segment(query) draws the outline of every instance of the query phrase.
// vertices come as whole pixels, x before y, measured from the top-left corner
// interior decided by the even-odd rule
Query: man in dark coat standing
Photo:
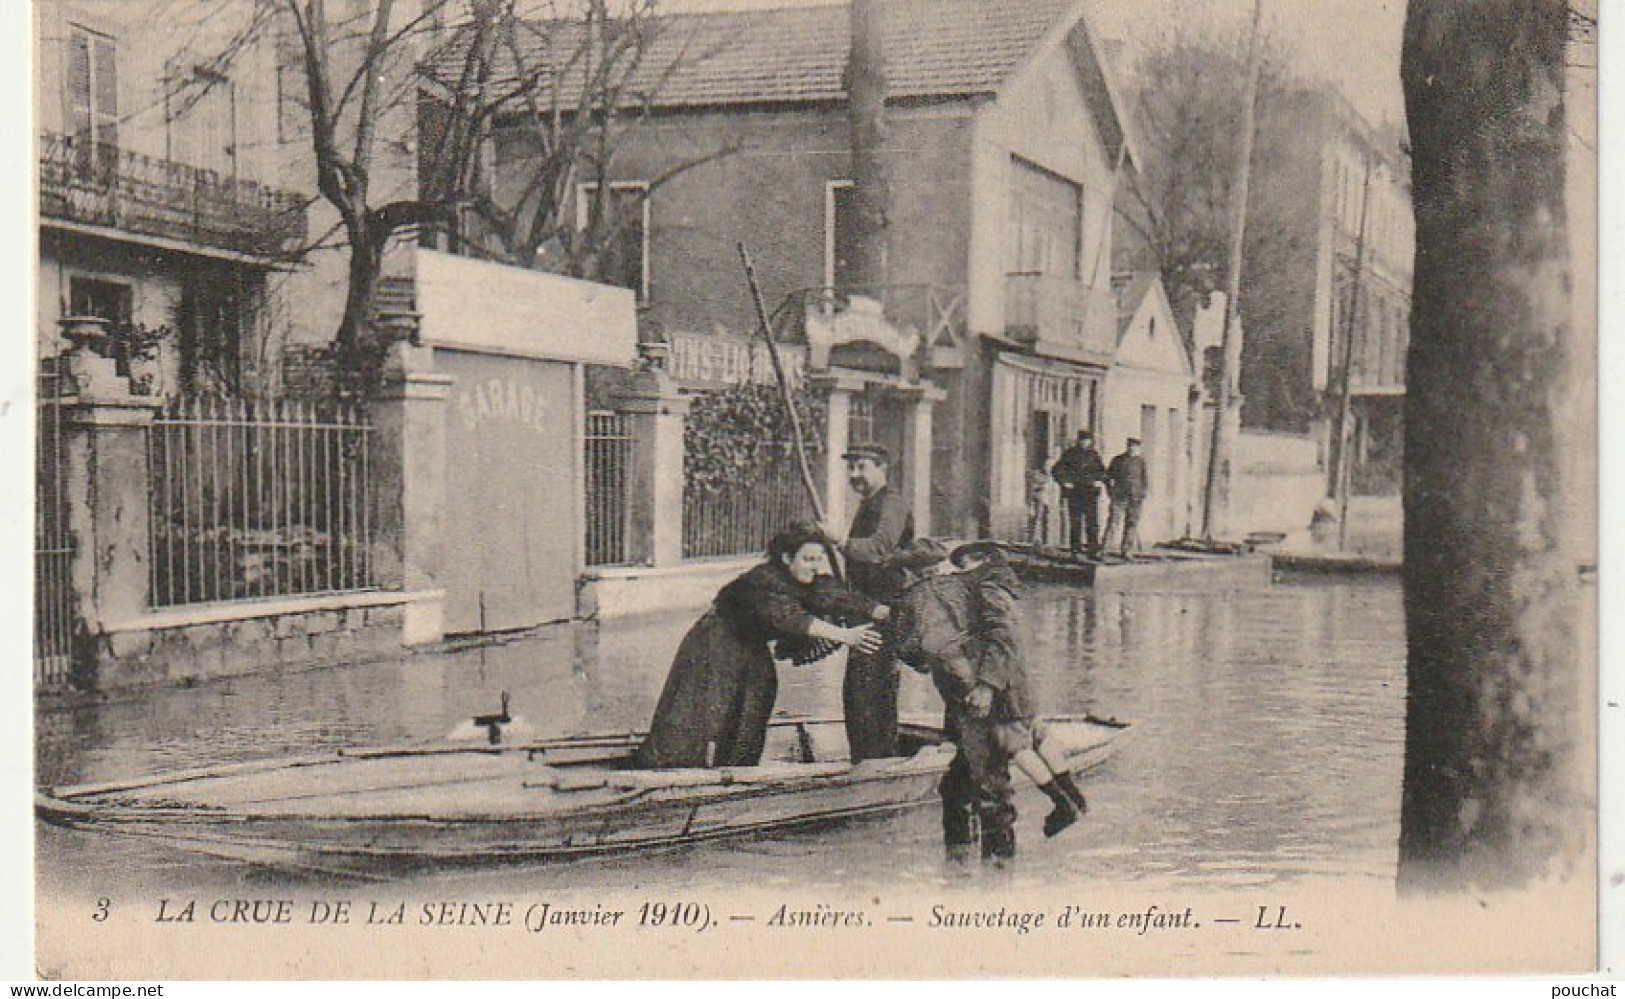
[[[1065,449],[1049,473],[1060,487],[1067,507],[1070,545],[1073,552],[1085,551],[1090,558],[1098,557],[1101,548],[1099,510],[1100,493],[1107,471],[1104,461],[1096,448],[1090,430],[1079,430],[1074,442]]]
[[[889,484],[890,453],[883,445],[867,443],[852,446],[843,456],[847,464],[850,486],[862,497],[841,550],[845,558],[848,586],[877,603],[887,604],[903,586],[902,572],[887,564],[914,539],[913,515],[902,498]],[[896,755],[898,676],[895,653],[888,644],[877,653],[862,653],[854,648],[849,655],[843,686],[843,701],[852,762]]]
[[[1110,496],[1111,509],[1106,536],[1107,545],[1120,524],[1120,555],[1127,557],[1139,546],[1138,523],[1144,501],[1148,491],[1148,474],[1140,440],[1131,437],[1127,440],[1125,451],[1112,459],[1107,474],[1107,485]]]

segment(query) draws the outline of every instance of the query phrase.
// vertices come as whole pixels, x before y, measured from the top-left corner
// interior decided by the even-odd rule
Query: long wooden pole
[[[822,524],[825,519],[825,509],[812,474],[799,415],[771,328],[768,314],[749,253],[744,243],[740,241],[738,248],[744,267],[758,321],[759,331],[767,347],[771,363],[791,427],[800,476],[818,521]]]
[[[1233,447],[1226,421],[1232,398],[1237,392],[1242,344],[1239,322],[1240,285],[1250,182],[1250,168],[1256,128],[1256,98],[1260,73],[1259,40],[1264,0],[1254,0],[1248,56],[1248,74],[1244,91],[1242,130],[1236,165],[1236,177],[1232,190],[1232,226],[1227,284],[1226,315],[1222,338],[1223,349],[1206,482],[1203,522],[1203,538],[1212,541],[1221,514],[1229,505],[1231,451]]]

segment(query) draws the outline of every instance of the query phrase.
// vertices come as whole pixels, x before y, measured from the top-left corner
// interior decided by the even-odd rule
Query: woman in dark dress
[[[884,617],[887,611],[831,579],[827,539],[816,527],[792,527],[771,540],[765,561],[723,587],[709,610],[689,630],[678,648],[647,736],[635,755],[635,765],[645,768],[752,766],[759,763],[777,690],[773,642],[781,658],[806,659],[809,645],[831,643],[871,651],[879,647],[881,637],[868,621]]]

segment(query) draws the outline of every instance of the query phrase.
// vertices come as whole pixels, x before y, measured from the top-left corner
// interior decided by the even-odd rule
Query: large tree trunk
[[[887,245],[890,192],[884,149],[887,136],[885,104],[888,84],[885,48],[881,34],[878,0],[852,0],[850,11],[851,45],[846,73],[850,122],[855,230],[849,267],[856,284],[883,285],[888,281]]]
[[[1583,638],[1582,592],[1567,535],[1576,527],[1564,509],[1576,488],[1561,451],[1590,444],[1560,436],[1574,399],[1571,365],[1586,361],[1573,350],[1566,228],[1564,78],[1566,11],[1564,0],[1411,0],[1404,36],[1403,79],[1412,141],[1417,250],[1407,400],[1405,462],[1405,598],[1409,629],[1408,704],[1399,874],[1402,888],[1516,885],[1545,876],[1593,877],[1594,776],[1593,677]]]
[[[340,400],[363,403],[371,399],[382,375],[383,357],[388,345],[381,345],[373,329],[373,308],[375,293],[382,270],[387,233],[380,234],[365,220],[348,227],[351,233],[345,308],[334,342],[336,369],[339,375],[336,387]]]

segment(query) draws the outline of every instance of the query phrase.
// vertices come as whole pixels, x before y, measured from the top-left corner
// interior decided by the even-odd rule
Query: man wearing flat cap
[[[914,540],[913,516],[902,496],[889,487],[890,452],[881,444],[859,443],[844,452],[850,486],[861,498],[842,549],[846,561],[848,585],[878,603],[888,604],[905,583],[904,574],[895,564],[895,557]],[[889,643],[877,653],[859,653],[855,648],[849,655],[843,686],[843,701],[852,762],[896,755],[898,676],[895,654]]]
[[[1138,524],[1143,504],[1148,491],[1148,473],[1139,438],[1127,439],[1125,451],[1113,458],[1107,472],[1107,485],[1110,498],[1110,512],[1105,541],[1108,545],[1115,531],[1121,528],[1119,551],[1121,556],[1126,558],[1139,547]]]

